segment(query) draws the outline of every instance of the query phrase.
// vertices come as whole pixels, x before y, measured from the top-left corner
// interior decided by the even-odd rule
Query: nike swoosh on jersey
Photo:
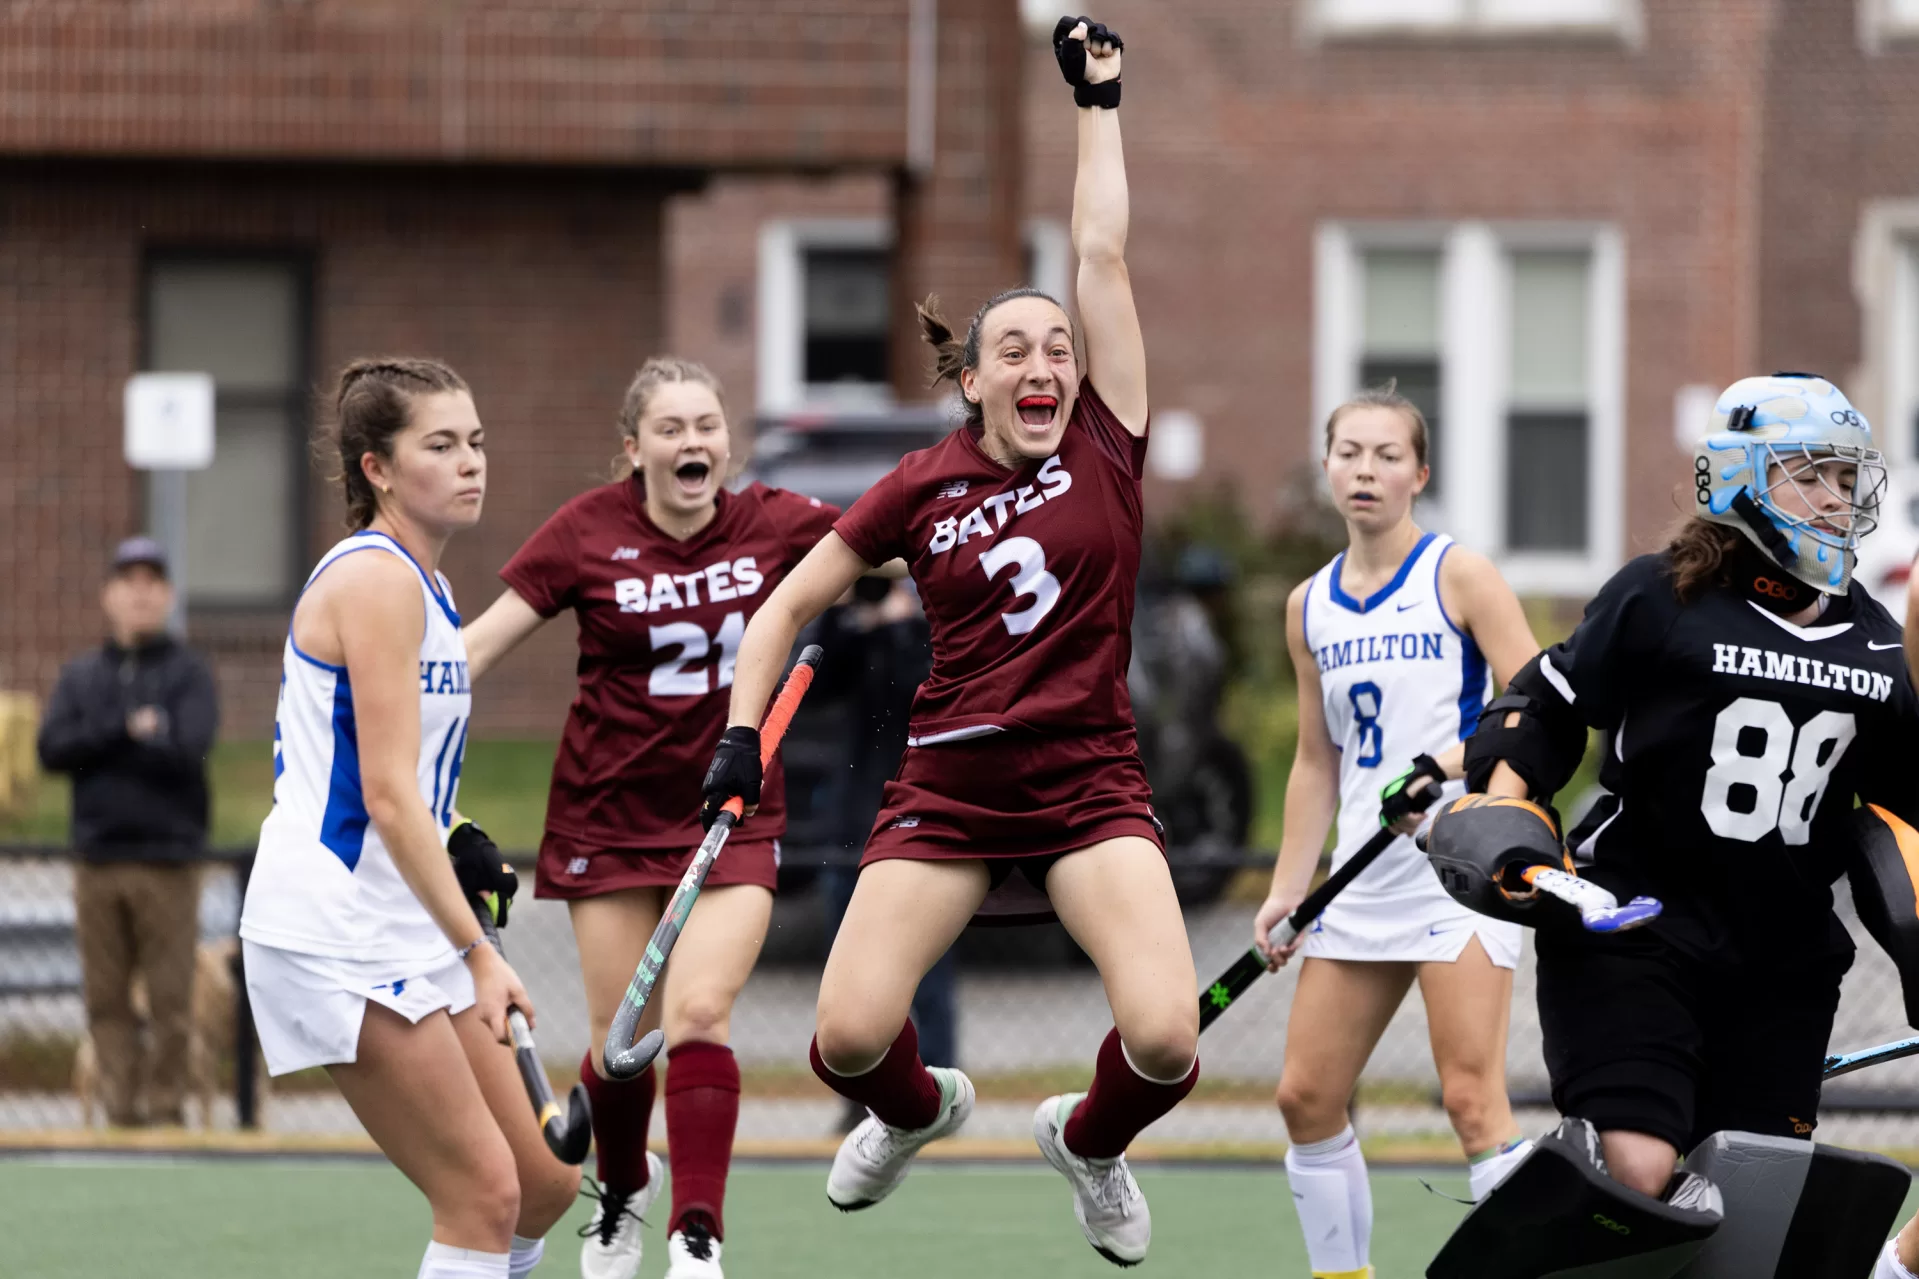
[[[1872,650],[1879,651],[1898,649],[1904,646],[1900,643],[1883,644],[1867,641],[1867,647]]]
[[[1397,611],[1402,613],[1412,608],[1418,607],[1424,601],[1417,600],[1410,602],[1397,604]]]

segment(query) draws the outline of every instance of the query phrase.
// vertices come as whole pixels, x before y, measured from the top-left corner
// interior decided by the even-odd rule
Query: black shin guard
[[[1430,1279],[1667,1279],[1683,1268],[1719,1226],[1723,1213],[1718,1192],[1705,1178],[1682,1173],[1665,1199],[1653,1199],[1617,1183],[1605,1172],[1596,1133],[1588,1122],[1567,1118],[1554,1133],[1540,1140],[1531,1155],[1469,1213],[1426,1271]]]

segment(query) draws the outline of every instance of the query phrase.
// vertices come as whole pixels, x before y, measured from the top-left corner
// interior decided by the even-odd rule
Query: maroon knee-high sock
[[[915,1129],[929,1126],[939,1114],[940,1088],[919,1057],[916,1028],[909,1019],[878,1064],[859,1075],[838,1075],[826,1065],[819,1051],[817,1035],[810,1048],[810,1061],[815,1074],[837,1094],[866,1106],[881,1121],[898,1128]]]
[[[600,1078],[593,1068],[593,1051],[588,1049],[581,1065],[581,1077],[590,1101],[598,1177],[602,1184],[618,1192],[631,1193],[648,1185],[649,1173],[645,1152],[656,1089],[656,1070],[651,1064],[634,1080],[619,1082]]]
[[[666,1124],[672,1172],[672,1211],[667,1233],[681,1229],[681,1220],[690,1214],[704,1214],[714,1237],[724,1239],[722,1208],[740,1102],[741,1078],[735,1055],[727,1045],[690,1041],[668,1051],[665,1093]]]
[[[1197,1058],[1183,1079],[1175,1083],[1154,1082],[1139,1074],[1126,1059],[1117,1029],[1107,1035],[1099,1050],[1092,1085],[1067,1122],[1063,1136],[1067,1149],[1085,1158],[1112,1158],[1121,1154],[1140,1131],[1170,1111],[1194,1089],[1200,1071]]]

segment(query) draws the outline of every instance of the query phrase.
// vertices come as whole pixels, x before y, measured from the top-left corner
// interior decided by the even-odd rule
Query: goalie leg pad
[[[1895,1224],[1912,1179],[1906,1167],[1881,1156],[1815,1144],[1806,1140],[1737,1132],[1717,1132],[1691,1153],[1683,1166],[1719,1186],[1725,1202],[1725,1219],[1679,1279],[1854,1279],[1870,1273],[1883,1242]]]
[[[1690,1261],[1721,1223],[1723,1211],[1717,1190],[1701,1177],[1684,1176],[1667,1200],[1654,1199],[1615,1182],[1604,1170],[1597,1133],[1586,1120],[1566,1119],[1554,1133],[1540,1140],[1530,1156],[1469,1213],[1426,1271],[1428,1279],[1671,1279]]]
[[[1861,922],[1894,963],[1900,975],[1908,1023],[1919,1029],[1919,832],[1897,816],[1876,805],[1862,805],[1848,817],[1853,838],[1853,855],[1848,874],[1854,900]]]

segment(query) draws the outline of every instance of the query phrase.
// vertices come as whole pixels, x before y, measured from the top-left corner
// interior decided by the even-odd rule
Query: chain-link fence
[[[973,930],[959,944],[958,1057],[980,1085],[982,1102],[965,1136],[973,1140],[1021,1141],[1037,1097],[1082,1083],[1110,1020],[1097,974],[1058,929]],[[0,1130],[72,1131],[104,1123],[81,1052],[87,1032],[75,942],[71,862],[57,849],[0,848]],[[767,1149],[835,1134],[841,1105],[812,1078],[806,1064],[818,975],[831,932],[824,892],[813,883],[781,896],[762,962],[736,1006],[731,1033],[746,1079],[739,1140]],[[1281,1059],[1293,978],[1285,974],[1260,982],[1204,1036],[1202,1090],[1144,1137],[1163,1146],[1254,1150],[1280,1147],[1286,1136],[1270,1097]],[[189,1124],[234,1129],[247,1111],[260,1128],[276,1134],[352,1136],[359,1126],[319,1071],[271,1081],[258,1071],[257,1110],[246,1105],[247,1070],[236,1070],[236,1003],[229,985],[197,1003],[194,1033],[209,1049],[188,1100]],[[576,949],[563,906],[528,895],[515,906],[505,945],[539,1008],[539,1039],[557,1084],[569,1082],[588,1044]],[[1393,1020],[1365,1075],[1356,1119],[1369,1137],[1445,1138],[1422,1006],[1415,995]],[[1822,1136],[1846,1145],[1919,1148],[1919,1058],[1874,1068],[1833,1084],[1822,1115]],[[1906,1036],[1901,989],[1890,963],[1853,923],[1848,902],[1842,909],[1862,946],[1846,984],[1833,1043],[1848,1050]],[[1516,983],[1508,1061],[1512,1089],[1529,1132],[1549,1123],[1529,946]],[[212,859],[202,867],[199,981],[219,983],[234,948],[244,856]],[[1255,905],[1230,896],[1188,909],[1187,919],[1200,977],[1207,980],[1245,951]]]

